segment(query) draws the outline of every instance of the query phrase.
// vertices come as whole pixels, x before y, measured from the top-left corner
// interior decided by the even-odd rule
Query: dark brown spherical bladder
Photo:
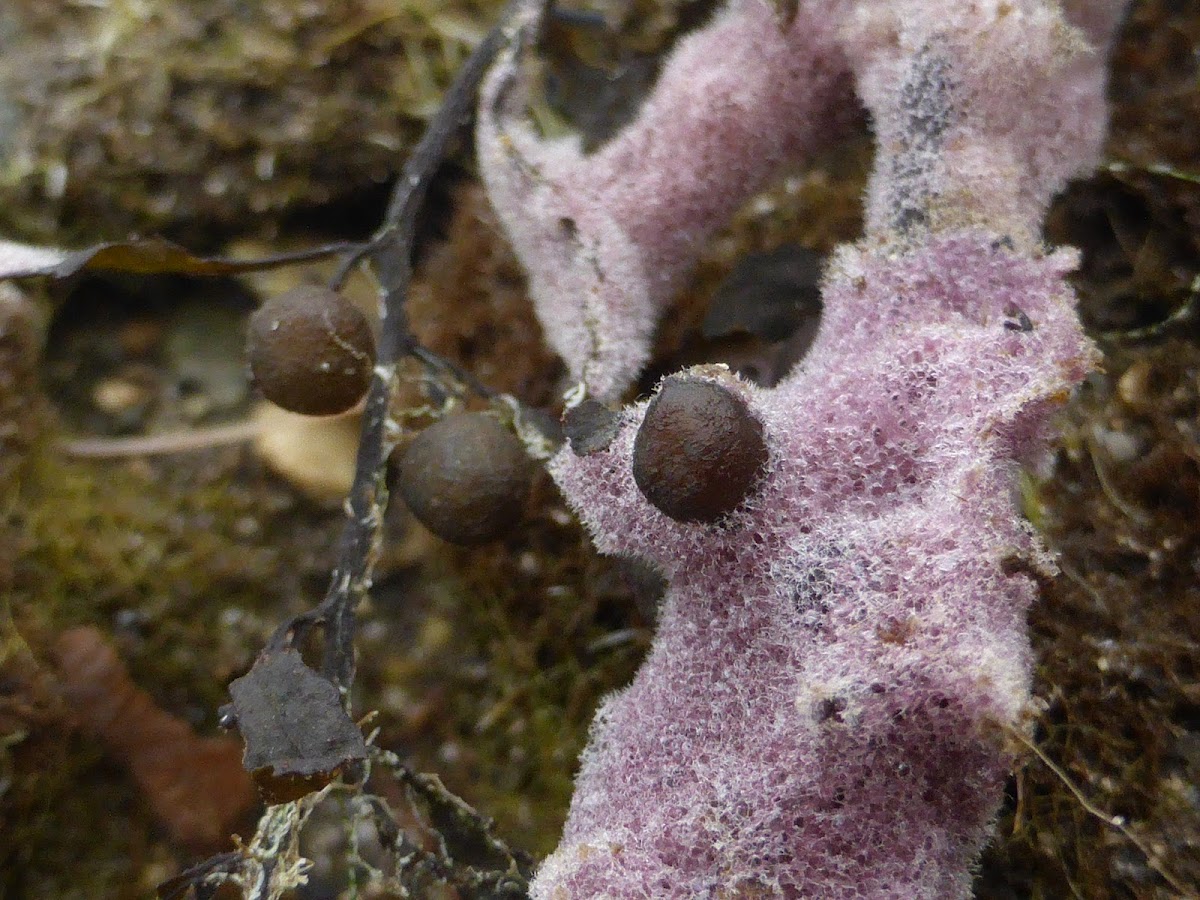
[[[370,325],[362,312],[338,293],[321,286],[302,286],[269,299],[251,316],[248,333],[248,357],[253,378],[266,398],[284,409],[306,415],[331,415],[347,411],[362,398],[369,386],[375,359],[375,347]]]
[[[636,437],[633,452],[633,473],[636,484],[651,504],[676,521],[712,523],[735,511],[757,487],[769,456],[761,424],[741,398],[715,382],[683,376],[669,378],[651,402]]]
[[[479,544],[499,538],[521,519],[531,484],[531,465],[517,437],[494,417],[485,413],[467,413],[449,416],[428,427],[411,442],[400,458],[397,487],[407,506],[421,523],[445,541],[461,544]]]

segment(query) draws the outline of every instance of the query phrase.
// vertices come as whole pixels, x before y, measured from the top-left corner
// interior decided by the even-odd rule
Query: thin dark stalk
[[[365,261],[372,267],[379,283],[381,326],[378,360],[365,403],[354,482],[348,499],[347,521],[341,538],[338,559],[325,597],[318,607],[283,624],[267,644],[267,651],[291,645],[316,624],[324,625],[323,673],[345,693],[353,682],[356,609],[370,587],[373,566],[378,554],[382,523],[387,504],[386,462],[393,445],[387,421],[399,362],[412,355],[433,372],[448,372],[480,396],[492,397],[495,393],[460,368],[419,345],[409,329],[406,302],[412,278],[412,256],[418,218],[430,186],[457,132],[469,120],[482,79],[497,54],[530,27],[537,27],[548,5],[547,0],[517,0],[469,57],[403,168],[389,201],[384,221],[365,247],[348,253],[333,282],[340,283],[354,264]]]
[[[386,428],[398,363],[416,346],[409,328],[406,303],[412,276],[412,254],[418,216],[431,183],[452,140],[470,114],[480,84],[489,65],[506,42],[508,14],[477,47],[456,77],[441,105],[403,169],[390,200],[384,222],[372,240],[367,256],[379,279],[381,328],[378,362],[365,404],[354,482],[348,502],[348,519],[342,535],[338,562],[321,608],[325,625],[324,674],[345,692],[354,679],[354,639],[357,607],[369,589],[387,504],[386,461],[393,444]]]
[[[525,42],[540,29],[551,0],[513,0],[500,20],[466,61],[407,161],[393,191],[382,225],[366,244],[346,246],[332,286],[339,287],[356,264],[369,264],[379,284],[381,328],[377,361],[364,406],[354,481],[347,502],[347,518],[327,593],[319,605],[280,624],[263,649],[259,662],[300,642],[315,626],[323,629],[322,673],[341,691],[343,704],[349,712],[349,693],[355,674],[354,644],[357,608],[370,588],[374,565],[378,557],[387,502],[387,460],[394,443],[394,428],[388,422],[400,364],[407,356],[418,360],[439,383],[450,379],[488,399],[497,396],[470,373],[419,345],[409,329],[406,302],[413,274],[412,260],[417,221],[430,186],[457,133],[469,119],[485,73],[500,51],[518,41]],[[492,835],[490,823],[444,789],[413,776],[409,784],[430,804],[450,808],[461,832],[478,834],[489,851],[505,860],[500,872],[479,872],[468,866],[460,873],[454,860],[417,855],[439,880],[457,884],[466,896],[525,897],[527,884],[513,853]],[[280,806],[267,808],[253,847],[234,854],[213,858],[164,886],[169,890],[206,887],[207,876],[219,872],[252,878],[251,898],[276,897],[273,873],[283,839],[295,842],[304,817],[289,818],[263,836],[263,822]],[[399,838],[394,849],[399,853],[411,848]],[[236,715],[227,711],[225,718],[236,722]]]

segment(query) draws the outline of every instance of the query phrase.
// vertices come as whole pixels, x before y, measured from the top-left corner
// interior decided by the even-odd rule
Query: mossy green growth
[[[411,0],[398,4],[345,0],[316,3],[244,3],[239,0],[169,0],[165,2],[82,4],[67,14],[31,0],[15,0],[0,11],[0,171],[0,229],[33,238],[86,240],[191,226],[244,229],[276,223],[282,214],[374,189],[391,178],[458,67],[497,17],[503,0]]]
[[[588,647],[606,633],[593,622],[568,622],[568,606],[587,607],[595,601],[569,592],[553,598],[547,626],[529,630],[512,621],[501,631],[493,631],[488,639],[494,651],[489,661],[494,680],[482,693],[466,696],[458,711],[473,733],[471,742],[478,757],[478,800],[519,846],[540,857],[555,847],[572,793],[578,757],[583,748],[594,712],[603,696],[628,684],[648,645],[649,630],[630,632],[625,643],[591,652]],[[485,634],[492,629],[490,621],[477,622]]]
[[[58,697],[49,649],[60,632],[79,624],[94,624],[112,634],[136,681],[166,709],[210,733],[229,678],[247,667],[275,622],[309,603],[307,578],[327,572],[336,518],[295,508],[285,491],[241,466],[237,449],[205,454],[193,460],[90,462],[66,458],[51,435],[43,436],[8,492],[6,538],[16,549],[3,623],[0,667],[14,686],[15,702],[0,706],[0,756],[12,789],[0,796],[0,829],[5,835],[0,884],[18,896],[93,897],[123,896],[129,884],[141,885],[131,896],[147,893],[156,880],[195,860],[167,842],[128,777],[91,741],[74,734],[70,712]]]
[[[20,484],[17,523],[27,544],[16,569],[16,597],[28,614],[58,628],[110,620],[126,612],[137,613],[136,621],[153,625],[169,619],[198,622],[221,606],[241,601],[261,610],[276,593],[262,585],[274,570],[280,551],[248,538],[258,526],[251,520],[260,515],[250,491],[237,489],[227,463],[189,465],[172,459],[156,465],[142,460],[102,462],[70,460],[51,444],[30,463]]]
[[[1044,585],[1043,599],[1030,616],[1036,654],[1034,735],[1040,750],[1071,780],[1032,756],[1017,775],[1016,803],[1004,813],[977,892],[979,898],[1086,896],[1149,898],[1179,896],[1200,877],[1200,807],[1194,787],[1200,777],[1200,733],[1197,729],[1196,639],[1200,634],[1200,594],[1195,583],[1195,560],[1200,541],[1195,515],[1200,476],[1196,462],[1200,440],[1200,353],[1192,342],[1174,342],[1109,352],[1107,374],[1095,376],[1068,409],[1052,478],[1035,486],[1041,528],[1060,557],[1061,577]],[[1120,828],[1101,816],[1121,816]]]
[[[1134,3],[1112,58],[1110,156],[1115,165],[1068,190],[1051,211],[1046,232],[1050,244],[1075,244],[1084,254],[1075,280],[1081,316],[1106,353],[1104,363],[1066,408],[1050,475],[1025,496],[1050,547],[1059,553],[1060,572],[1031,613],[1037,705],[1033,736],[1039,748],[1072,782],[1071,786],[1034,756],[1021,768],[975,889],[977,898],[1121,897],[1142,900],[1193,895],[1200,878],[1200,700],[1196,647],[1200,641],[1200,594],[1196,579],[1200,542],[1195,504],[1200,490],[1200,349],[1196,330],[1200,191],[1180,170],[1193,174],[1200,149],[1200,94],[1195,90],[1200,64],[1192,50],[1200,36],[1200,6],[1159,0]],[[1093,812],[1122,817],[1119,828]]]

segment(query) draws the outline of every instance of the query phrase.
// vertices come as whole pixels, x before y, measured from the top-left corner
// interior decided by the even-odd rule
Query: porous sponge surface
[[[732,3],[706,26],[684,38],[669,59],[637,118],[615,139],[593,154],[584,154],[577,138],[543,139],[520,110],[527,91],[514,57],[502,57],[483,89],[477,141],[481,173],[496,211],[528,272],[530,292],[548,341],[595,398],[616,399],[647,362],[657,318],[709,237],[783,165],[805,162],[857,115],[849,71],[835,45],[839,19],[825,6],[840,6],[844,0],[806,4],[786,29],[769,3],[751,0]]]
[[[1075,263],[1072,253],[1024,254],[995,234],[969,230],[935,236],[919,248],[898,252],[861,246],[840,250],[826,279],[823,330],[802,366],[774,390],[757,389],[715,366],[692,371],[739,394],[763,424],[771,456],[759,490],[718,526],[675,522],[647,503],[631,477],[632,444],[647,404],[626,409],[617,437],[607,449],[581,458],[566,448],[553,462],[552,473],[603,551],[641,557],[662,568],[670,583],[652,653],[630,687],[608,699],[596,720],[562,843],[541,868],[532,893],[542,898],[766,896],[840,898],[963,897],[1007,770],[996,723],[1014,723],[1028,693],[1029,657],[1024,615],[1035,594],[1032,581],[1005,561],[1050,565],[1011,502],[1017,460],[1039,443],[1050,409],[1095,361],[1062,275]]]
[[[1097,360],[1080,328],[1065,278],[1076,256],[1043,249],[1039,229],[1052,194],[1099,159],[1104,131],[1104,53],[1126,0],[801,0],[797,5],[734,0],[679,46],[637,120],[593,157],[537,138],[514,111],[516,56],[500,64],[483,93],[479,156],[492,198],[528,271],[539,314],[551,342],[589,397],[618,397],[648,358],[650,333],[700,242],[780,164],[803,162],[845,120],[849,80],[872,124],[877,144],[862,240],[835,253],[825,274],[821,331],[800,368],[773,389],[756,389],[716,366],[689,370],[738,394],[762,425],[769,458],[757,488],[736,511],[713,524],[678,522],[651,506],[635,485],[630,458],[647,403],[625,408],[611,444],[586,456],[562,450],[551,471],[603,552],[640,557],[661,569],[669,583],[651,656],[630,687],[602,706],[586,751],[562,843],[541,868],[531,890],[536,898],[964,898],[1009,766],[1000,737],[1029,696],[1029,657],[1024,616],[1035,592],[1029,572],[1053,565],[1015,510],[1016,467],[1043,445],[1050,411]]]
[[[799,167],[812,159],[866,112],[876,137],[876,162],[866,200],[866,235],[882,243],[918,243],[928,233],[986,229],[1003,233],[1025,249],[1036,247],[1046,206],[1069,178],[1096,165],[1105,132],[1104,49],[1127,0],[797,0],[730,0],[710,21],[679,42],[633,122],[593,154],[584,153],[575,138],[544,139],[527,119],[528,81],[521,69],[519,47],[502,54],[483,88],[477,139],[480,167],[491,201],[529,275],[529,289],[548,341],[593,398],[616,400],[648,362],[655,325],[707,239],[784,166]]]

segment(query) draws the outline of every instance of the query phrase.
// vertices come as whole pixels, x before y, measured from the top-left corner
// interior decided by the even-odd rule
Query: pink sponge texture
[[[1104,57],[1089,41],[1089,35],[1106,41],[1122,4],[1100,0],[1078,10],[1089,32],[1071,26],[1058,3],[1008,0],[893,0],[854,4],[841,32],[843,49],[855,69],[859,93],[870,112],[879,150],[868,196],[868,233],[885,237],[917,225],[938,230],[975,226],[1004,232],[1027,245],[1035,244],[1049,199],[1077,172],[1089,170],[1098,161],[1105,129]]]
[[[608,447],[581,456],[566,448],[550,464],[555,479],[603,552],[643,558],[669,580],[654,646],[632,685],[607,700],[597,717],[562,840],[532,884],[535,898],[964,898],[1008,769],[1001,728],[1015,723],[1028,695],[1030,662],[1024,617],[1035,592],[1028,572],[1053,566],[1013,504],[1016,469],[1043,445],[1050,412],[1097,359],[1077,320],[1066,276],[1077,260],[1073,251],[1045,252],[1038,232],[1047,204],[1068,178],[1096,164],[1104,131],[1104,51],[1125,4],[1118,0],[802,0],[789,27],[764,0],[735,0],[677,49],[635,123],[590,157],[571,143],[540,140],[525,122],[517,52],[501,61],[487,83],[480,118],[480,159],[490,194],[522,257],[547,336],[591,395],[615,399],[645,363],[653,326],[700,244],[779,165],[804,159],[859,108],[849,99],[852,85],[873,122],[878,144],[863,239],[834,253],[824,278],[821,331],[799,368],[772,390],[742,383],[721,367],[698,367],[681,376],[712,381],[739,396],[762,425],[769,460],[756,488],[737,510],[714,524],[676,522],[647,502],[632,478],[632,447],[648,403],[626,407]]]
[[[520,61],[528,41],[502,55],[482,90],[477,139],[480,167],[490,198],[529,274],[530,290],[548,340],[592,397],[617,399],[644,367],[657,321],[705,240],[784,166],[797,167],[840,135],[866,108],[877,134],[877,160],[867,200],[868,235],[884,242],[929,231],[981,227],[1006,235],[1024,247],[1033,247],[1047,202],[1072,174],[1090,169],[1098,159],[1105,122],[1103,52],[1126,0],[1070,0],[1065,9],[1047,0],[798,0],[795,17],[785,26],[775,5],[762,0],[732,0],[709,24],[680,42],[634,121],[596,153],[584,154],[576,138],[542,139],[524,114],[529,91]]]
[[[501,59],[483,89],[477,138],[480,167],[492,202],[529,274],[531,293],[548,340],[593,397],[616,398],[647,362],[651,337],[659,315],[710,234],[786,163],[804,162],[857,114],[850,74],[835,48],[836,23],[814,5],[784,31],[769,4],[755,0],[734,3],[708,26],[680,42],[634,122],[595,154],[584,155],[576,139],[540,139],[522,114],[527,94],[516,51]]]
[[[608,700],[596,719],[562,844],[538,874],[535,897],[966,897],[971,873],[1008,766],[992,722],[1013,723],[1028,693],[1029,654],[1023,616],[1035,593],[1028,577],[1005,568],[1008,558],[1047,564],[1011,501],[1015,457],[1033,447],[1049,407],[1095,362],[1061,277],[1074,260],[1068,252],[1030,259],[984,234],[959,234],[889,258],[843,249],[826,284],[827,326],[801,369],[772,391],[754,388],[713,367],[693,372],[742,395],[764,425],[772,456],[757,494],[718,527],[677,523],[647,503],[630,476],[632,444],[646,404],[629,409],[610,447],[582,458],[564,449],[552,464],[556,479],[604,552],[639,556],[659,566],[671,581],[653,650],[631,687]]]

